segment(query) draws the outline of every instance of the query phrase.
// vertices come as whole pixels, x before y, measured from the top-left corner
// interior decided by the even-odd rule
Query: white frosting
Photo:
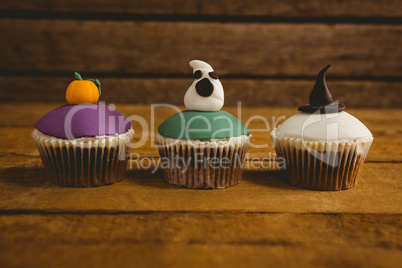
[[[358,119],[346,112],[322,114],[312,114],[301,112],[290,117],[273,132],[280,137],[297,138],[302,138],[303,140],[326,141],[349,141],[363,138],[372,137],[370,130],[361,122]]]
[[[202,71],[202,75],[199,79],[195,79],[194,81],[187,91],[184,97],[184,104],[188,110],[205,111],[219,111],[222,107],[224,103],[224,93],[222,85],[219,79],[214,79],[209,76],[209,72],[213,72],[212,67],[208,63],[198,60],[191,60],[190,65],[193,69],[193,74],[198,70]],[[213,93],[207,97],[200,96],[196,91],[196,83],[207,77],[214,87]]]
[[[87,147],[85,148],[94,147],[114,147],[120,144],[125,143],[130,143],[134,135],[134,131],[131,127],[126,133],[120,134],[116,134],[108,136],[107,135],[103,136],[88,137],[84,137],[71,140],[62,139],[47,135],[41,132],[36,128],[31,134],[35,141],[42,143],[44,145],[52,147],[61,147],[65,146],[68,147],[72,146]]]

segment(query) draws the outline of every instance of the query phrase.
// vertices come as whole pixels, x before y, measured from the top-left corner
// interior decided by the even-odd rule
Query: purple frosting
[[[72,139],[83,137],[90,137],[107,135],[122,134],[126,132],[131,128],[132,124],[129,120],[116,110],[102,104],[83,104],[79,105],[65,105],[57,108],[49,112],[36,122],[35,127],[44,134],[58,138],[71,140]]]

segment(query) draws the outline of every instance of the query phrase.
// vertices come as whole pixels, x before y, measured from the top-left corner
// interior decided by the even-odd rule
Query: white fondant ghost
[[[184,103],[185,107],[189,110],[204,111],[219,111],[222,107],[224,103],[224,93],[222,85],[219,79],[213,77],[209,74],[214,71],[211,66],[207,63],[199,60],[193,60],[189,63],[193,70],[194,75],[197,71],[201,71],[201,76],[195,79],[194,81],[187,91],[184,97]],[[209,91],[200,94],[200,84],[206,85],[209,89]],[[209,81],[212,85],[212,93],[210,92],[210,86]],[[207,94],[211,93],[210,95]]]

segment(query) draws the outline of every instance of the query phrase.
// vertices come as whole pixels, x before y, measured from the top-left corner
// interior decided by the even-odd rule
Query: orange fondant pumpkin
[[[95,103],[97,103],[99,99],[100,95],[100,83],[97,79],[95,80],[92,79],[88,80],[82,80],[82,77],[77,73],[75,73],[75,78],[78,79],[70,83],[66,91],[66,99],[69,104]]]

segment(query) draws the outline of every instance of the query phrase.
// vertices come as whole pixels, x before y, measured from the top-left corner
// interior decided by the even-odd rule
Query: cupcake
[[[330,65],[328,65],[319,73],[314,87],[309,98],[309,104],[299,107],[300,112],[292,116],[270,133],[277,154],[282,176],[287,181],[292,185],[315,190],[341,190],[350,188],[356,185],[360,176],[362,166],[373,140],[373,136],[367,127],[355,117],[344,111],[346,106],[333,100],[326,83],[325,75]]]
[[[216,189],[229,187],[238,184],[241,179],[246,155],[251,136],[249,130],[244,124],[231,114],[221,110],[224,103],[224,91],[217,75],[209,64],[198,60],[192,60],[189,65],[193,68],[194,81],[184,96],[184,103],[187,110],[175,114],[167,119],[159,126],[156,138],[161,159],[161,165],[163,169],[165,181],[176,186],[197,189]]]
[[[125,177],[130,144],[134,134],[131,122],[121,114],[112,108],[98,102],[100,94],[100,82],[96,80],[83,80],[79,74],[75,73],[76,80],[69,85],[66,92],[66,97],[68,104],[57,108],[49,112],[37,121],[32,136],[42,159],[46,175],[53,183],[63,186],[72,187],[89,187],[106,185],[120,181]]]

